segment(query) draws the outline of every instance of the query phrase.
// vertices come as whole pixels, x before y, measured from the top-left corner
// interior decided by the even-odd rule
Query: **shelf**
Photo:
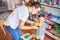
[[[51,19],[45,18],[46,19],[55,23],[60,24],[60,22],[57,22]]]
[[[40,3],[41,5],[51,7],[55,8],[60,9],[60,6],[56,5],[55,6],[53,5],[49,5],[46,3]]]
[[[54,30],[48,31],[51,33],[56,36],[60,38],[60,34],[58,33],[53,29]]]
[[[51,30],[45,31],[47,32],[45,33],[51,37],[56,40],[60,40],[60,34],[58,33],[53,29]],[[48,24],[49,24],[49,23],[48,22]]]
[[[60,34],[59,34],[54,30],[49,30],[51,31],[46,31],[46,34],[56,40],[60,40]]]
[[[59,37],[52,33],[48,31],[46,31],[46,34],[50,36],[51,37],[56,40],[60,40],[60,37]],[[53,32],[54,32],[54,31],[53,30]]]

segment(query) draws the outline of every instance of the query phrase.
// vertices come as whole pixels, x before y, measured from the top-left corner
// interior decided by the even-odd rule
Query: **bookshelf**
[[[46,3],[40,3],[41,5],[50,7],[60,9],[60,6],[56,5],[49,5]]]

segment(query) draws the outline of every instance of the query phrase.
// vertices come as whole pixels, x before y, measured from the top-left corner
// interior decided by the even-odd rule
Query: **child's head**
[[[40,14],[39,16],[38,14],[38,19],[40,22],[44,22],[45,21],[44,17],[46,17],[42,14]]]

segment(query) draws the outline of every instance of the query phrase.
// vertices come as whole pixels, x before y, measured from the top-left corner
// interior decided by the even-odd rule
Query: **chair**
[[[0,40],[13,40],[13,39],[9,32],[7,31],[5,26],[4,25],[5,20],[4,22],[4,20],[0,20]]]

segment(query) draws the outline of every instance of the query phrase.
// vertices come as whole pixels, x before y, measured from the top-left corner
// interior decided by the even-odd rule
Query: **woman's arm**
[[[34,24],[34,21],[28,20],[25,22],[29,24]]]
[[[19,24],[19,28],[22,29],[26,30],[27,29],[37,29],[37,27],[33,26],[31,27],[23,25],[26,23],[22,20],[20,20]]]

